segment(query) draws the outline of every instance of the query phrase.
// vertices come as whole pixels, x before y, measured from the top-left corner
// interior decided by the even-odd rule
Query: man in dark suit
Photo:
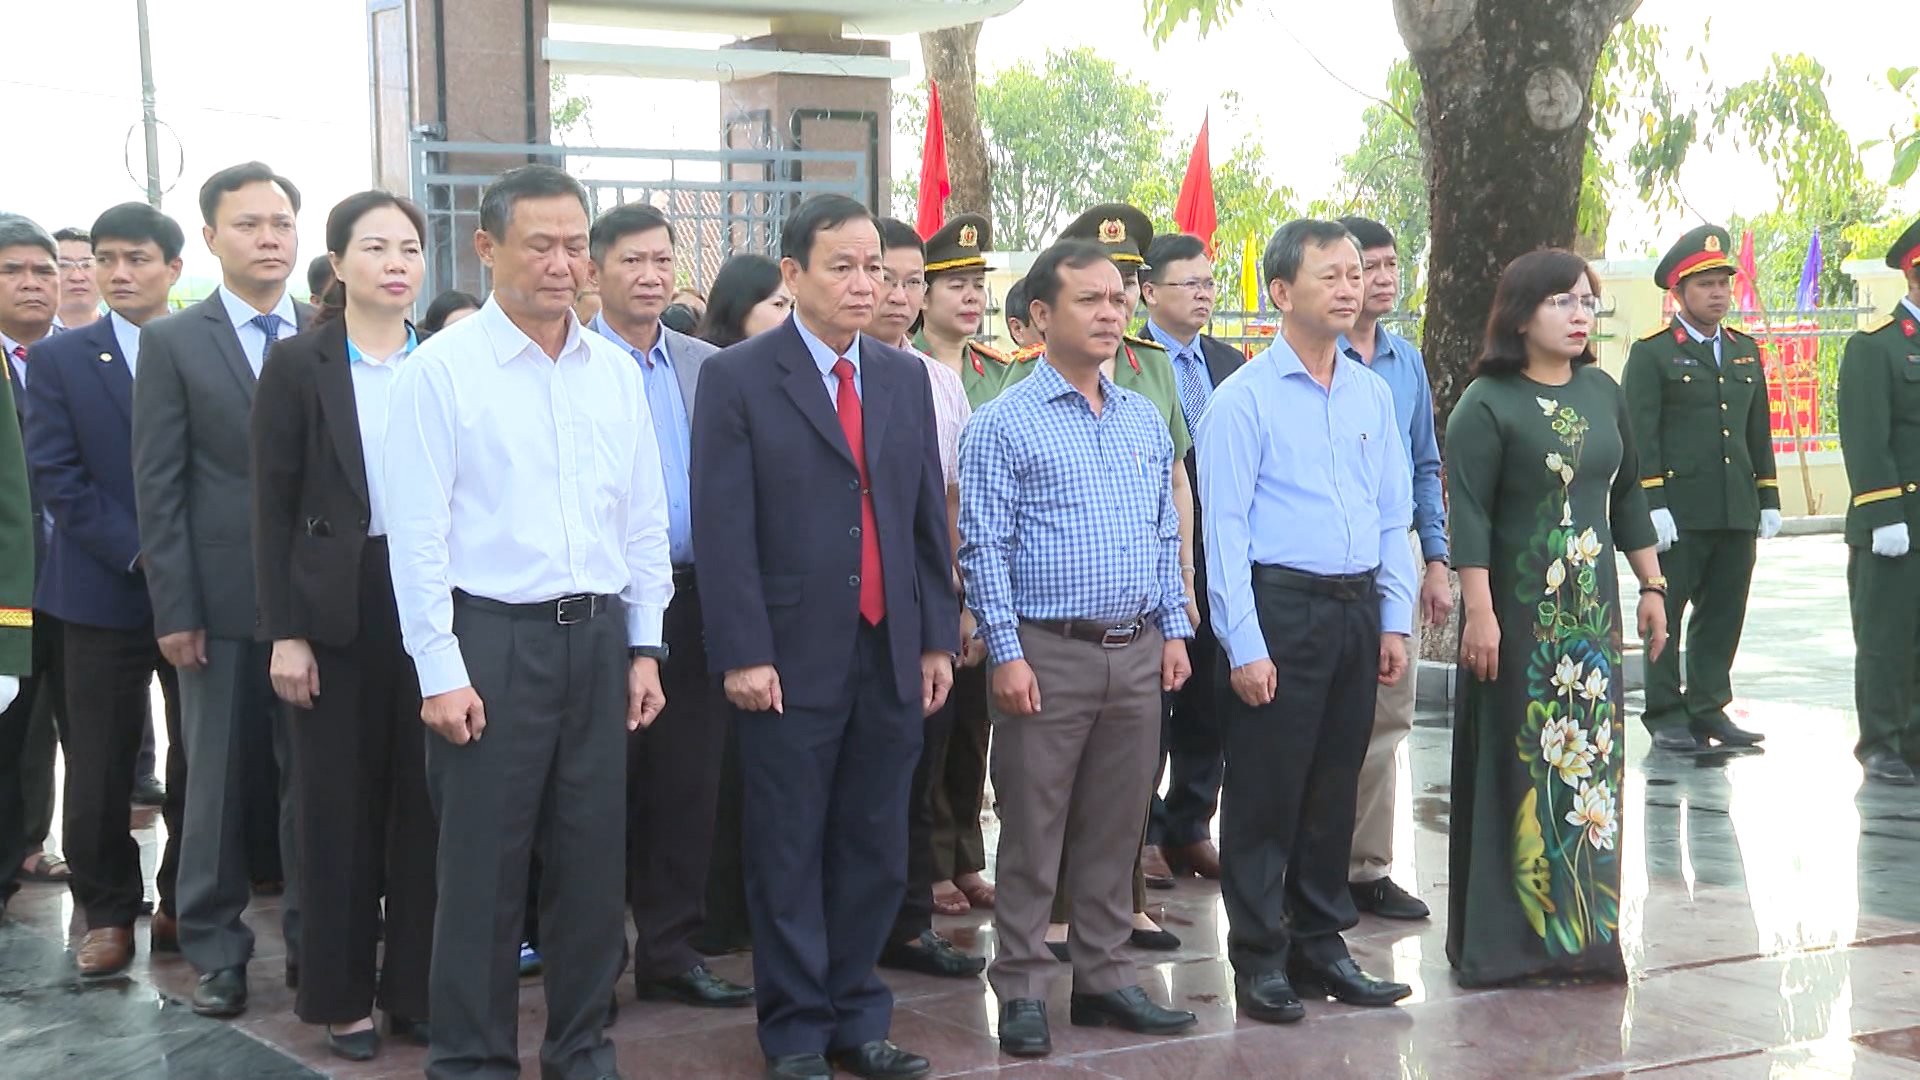
[[[1166,797],[1153,799],[1148,842],[1160,847],[1175,875],[1193,873],[1210,880],[1219,878],[1219,855],[1211,835],[1211,822],[1218,808],[1223,769],[1221,733],[1215,707],[1214,667],[1218,650],[1209,623],[1205,581],[1196,454],[1190,448],[1184,460],[1194,497],[1193,564],[1183,568],[1195,632],[1190,652],[1194,673],[1180,690],[1169,694],[1162,742],[1172,772]],[[1217,288],[1204,242],[1188,233],[1156,237],[1149,250],[1140,294],[1148,312],[1146,335],[1163,345],[1172,359],[1183,417],[1195,438],[1212,390],[1246,362],[1241,351],[1203,332],[1212,317]]]
[[[640,370],[666,488],[674,593],[662,625],[670,662],[661,669],[668,705],[650,726],[629,734],[627,782],[628,896],[636,931],[634,974],[639,998],[664,998],[705,1007],[746,1007],[753,991],[712,974],[691,942],[702,923],[726,728],[724,702],[708,669],[694,563],[689,485],[690,423],[701,366],[716,348],[664,326],[660,320],[674,287],[674,230],[662,214],[647,204],[627,204],[603,214],[592,227],[589,247],[600,287],[601,312],[587,325],[631,356]]]
[[[745,856],[761,1042],[772,1078],[829,1077],[834,1064],[861,1077],[919,1077],[930,1063],[887,1042],[893,997],[874,969],[905,889],[907,800],[925,715],[942,705],[951,684],[958,622],[931,389],[919,359],[859,333],[872,319],[883,269],[879,230],[867,209],[845,197],[819,196],[800,205],[781,238],[783,280],[795,299],[795,317],[784,326],[721,352],[706,362],[693,422],[693,518],[710,668],[725,672],[724,690],[736,713],[745,797]]]
[[[63,625],[67,719],[64,837],[72,868],[71,891],[89,929],[75,957],[82,978],[103,977],[123,970],[134,954],[132,931],[144,894],[139,848],[130,834],[130,802],[154,677],[162,681],[170,748],[167,796],[162,812],[169,833],[158,876],[160,903],[151,923],[151,950],[177,951],[175,888],[185,777],[175,672],[158,651],[140,556],[131,453],[132,400],[141,326],[166,315],[168,293],[180,274],[184,236],[177,223],[144,203],[125,203],[103,212],[92,230],[93,263],[109,316],[48,340],[32,350],[31,418],[26,428],[27,453],[53,527],[35,603]]]
[[[251,897],[245,851],[246,785],[266,769],[265,757],[248,751],[270,744],[280,769],[279,834],[286,879],[282,925],[290,950],[298,938],[290,756],[268,684],[270,647],[255,640],[256,614],[251,552],[249,414],[266,347],[309,323],[313,309],[293,301],[285,286],[294,266],[299,191],[264,164],[249,161],[214,173],[199,192],[205,241],[222,266],[222,285],[205,301],[143,327],[134,396],[133,465],[142,554],[160,650],[180,674],[184,735],[193,789],[184,818],[178,901],[181,949],[201,975],[192,1006],[203,1015],[235,1016],[245,1009],[253,934],[240,918]]]

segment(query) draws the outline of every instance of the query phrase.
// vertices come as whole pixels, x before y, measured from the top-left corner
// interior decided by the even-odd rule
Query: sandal
[[[971,905],[967,896],[950,882],[942,882],[933,887],[932,910],[937,914],[947,916],[959,916],[967,914],[971,911]],[[951,892],[943,894],[940,885],[945,885]]]
[[[955,883],[972,907],[988,909],[994,908],[997,894],[995,886],[975,873],[968,882],[963,885],[958,878]]]
[[[70,880],[71,872],[65,859],[58,854],[42,851],[31,854],[22,864],[20,878],[25,881],[40,883],[63,883]]]

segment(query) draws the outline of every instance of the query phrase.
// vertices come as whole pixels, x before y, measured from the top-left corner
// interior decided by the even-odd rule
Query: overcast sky
[[[370,181],[366,0],[149,0],[162,136],[162,173],[173,184],[164,205],[192,234],[199,223],[193,197],[206,174],[233,162],[258,156],[297,181],[306,196],[301,252],[317,255],[326,208]],[[1359,90],[1382,94],[1387,66],[1404,51],[1387,0],[1253,0],[1231,24],[1202,41],[1188,29],[1158,52],[1149,44],[1131,0],[1027,0],[1017,11],[988,23],[979,44],[982,76],[1059,47],[1090,44],[1168,94],[1167,124],[1178,132],[1196,131],[1211,104],[1216,160],[1250,136],[1261,141],[1273,177],[1309,199],[1326,193],[1337,180],[1336,158],[1356,141],[1365,101],[1316,65],[1314,55]],[[106,205],[143,196],[138,54],[133,0],[0,0],[9,47],[0,82],[14,144],[0,177],[0,208],[27,213],[49,227],[88,223]],[[1907,115],[1882,81],[1889,65],[1919,62],[1920,4],[1912,0],[1849,0],[1818,6],[1774,0],[1645,0],[1638,18],[1663,25],[1670,46],[1695,40],[1711,15],[1711,38],[1703,45],[1716,82],[1724,86],[1761,73],[1771,52],[1806,51],[1830,69],[1834,111],[1859,140],[1879,136]],[[710,148],[717,142],[717,92],[713,85],[599,78],[574,81],[594,101],[594,134],[602,145]],[[1770,209],[1777,199],[1765,167],[1728,148],[1692,159],[1683,181],[1692,205],[1711,218]],[[1614,254],[1637,256],[1683,224],[1655,221],[1620,198],[1613,232]],[[914,68],[901,90],[923,78],[916,39],[898,38],[892,48]],[[188,273],[212,274],[211,260],[197,241],[189,244]],[[1920,180],[1894,196],[1905,212],[1920,210]],[[917,159],[918,139],[904,136],[894,144],[897,164]],[[1243,108],[1232,117],[1216,105],[1228,91],[1239,93]],[[1889,163],[1884,149],[1869,154],[1870,170],[1884,177]]]

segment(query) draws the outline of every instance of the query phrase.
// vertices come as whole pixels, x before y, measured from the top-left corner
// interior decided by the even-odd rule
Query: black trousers
[[[800,707],[788,700],[783,714],[736,712],[746,801],[743,832],[760,1043],[767,1057],[840,1051],[888,1036],[893,996],[875,969],[905,888],[907,802],[912,773],[921,749],[923,724],[918,700],[899,701],[885,628],[861,625],[853,664],[839,700],[823,707]]]
[[[602,1028],[624,960],[623,861],[628,664],[624,608],[616,598],[595,618],[561,626],[550,603],[540,616],[456,594],[453,625],[472,685],[485,707],[487,725],[481,738],[456,746],[429,732],[426,756],[429,788],[440,824],[437,870],[438,893],[430,980],[431,1046],[425,1073],[432,1080],[520,1076],[518,959],[530,858],[538,850],[544,869],[539,900],[547,1023],[540,1055],[542,1075],[550,1080],[589,1080],[615,1072],[615,1053]]]
[[[1167,694],[1162,731],[1162,766],[1155,779],[1147,842],[1164,846],[1180,847],[1211,839],[1213,819],[1218,810],[1224,768],[1220,709],[1215,680],[1219,649],[1209,623],[1203,584],[1199,583],[1201,620],[1189,649],[1193,670],[1188,682],[1179,690]],[[1158,794],[1162,778],[1168,777],[1165,798]]]
[[[744,796],[740,761],[738,725],[732,708],[722,708],[724,740],[716,803],[713,841],[707,879],[703,924],[696,938],[709,953],[747,947],[752,939],[746,905],[743,835]]]
[[[1228,663],[1222,660],[1218,677],[1225,725],[1225,772],[1221,829],[1223,899],[1229,920],[1228,957],[1237,972],[1246,975],[1284,969],[1291,947],[1311,964],[1326,965],[1348,956],[1341,933],[1359,921],[1347,884],[1359,773],[1371,735],[1377,686],[1380,640],[1380,602],[1372,574],[1330,579],[1256,565],[1252,580],[1257,614],[1269,655],[1280,671],[1274,700],[1262,707],[1247,706],[1227,685]]]
[[[310,1024],[343,1024],[371,1015],[374,1006],[408,1019],[426,1019],[435,899],[434,876],[437,828],[427,791],[421,698],[414,667],[403,646],[390,576],[387,544],[371,539],[363,550],[359,596],[359,636],[346,648],[313,644],[321,690],[310,711],[286,706],[300,779],[294,786],[301,880],[305,885],[296,1014]],[[383,896],[385,952],[379,959]]]
[[[628,895],[636,931],[634,967],[636,980],[647,981],[682,974],[703,961],[690,942],[703,922],[725,732],[726,704],[718,677],[708,673],[699,595],[691,572],[675,572],[675,595],[664,616],[663,637],[671,652],[661,671],[667,705],[649,727],[628,734],[627,809]]]
[[[912,774],[908,798],[907,829],[907,874],[905,894],[896,916],[890,941],[910,942],[932,927],[933,905],[933,885],[938,878],[938,862],[934,848],[935,817],[932,791],[934,770],[945,761],[947,744],[954,728],[956,708],[951,693],[946,703],[924,720],[922,749]]]
[[[26,693],[28,678],[21,678],[21,693],[0,715],[0,907],[4,907],[18,889],[21,864],[29,850],[25,829],[25,811],[22,787],[22,750],[25,744],[32,705],[31,697]]]
[[[139,846],[131,836],[130,799],[143,737],[149,726],[151,686],[156,676],[161,682],[170,750],[166,800],[161,811],[168,833],[158,880],[162,910],[171,916],[185,788],[185,755],[182,746],[177,674],[160,652],[150,623],[129,630],[95,627],[65,623],[66,705],[68,724],[63,842],[72,873],[70,891],[90,930],[133,926],[145,891]]]

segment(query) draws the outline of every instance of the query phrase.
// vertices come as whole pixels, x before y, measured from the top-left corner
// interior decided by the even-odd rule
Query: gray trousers
[[[993,920],[1000,947],[988,975],[998,999],[1044,998],[1056,963],[1044,942],[1063,850],[1072,849],[1065,883],[1072,897],[1069,945],[1076,993],[1105,993],[1138,983],[1134,965],[1120,950],[1130,937],[1134,907],[1131,884],[1160,747],[1162,636],[1152,626],[1126,648],[1110,649],[1022,624],[1018,637],[1038,683],[1043,709],[1033,716],[1009,716],[992,707],[991,772],[1001,820]]]
[[[247,726],[268,724],[279,773],[278,827],[283,865],[282,931],[290,956],[298,955],[299,923],[295,805],[291,792],[296,772],[286,728],[287,717],[272,693],[268,675],[271,646],[262,642],[208,637],[206,644],[208,663],[203,669],[179,671],[183,735],[192,792],[184,812],[176,903],[182,952],[201,974],[247,964],[253,952],[254,936],[242,918],[252,894],[245,838]]]
[[[616,600],[596,619],[558,626],[550,608],[544,619],[506,613],[489,601],[456,596],[453,628],[474,687],[485,708],[486,726],[480,739],[456,746],[429,732],[427,752],[428,787],[440,824],[437,870],[438,892],[429,993],[432,1042],[425,1074],[434,1080],[518,1077],[519,955],[530,858],[537,851],[543,866],[538,900],[547,1018],[540,1068],[546,1080],[587,1080],[615,1072],[615,1051],[601,1029],[625,958],[624,881],[627,671],[624,607]]]

